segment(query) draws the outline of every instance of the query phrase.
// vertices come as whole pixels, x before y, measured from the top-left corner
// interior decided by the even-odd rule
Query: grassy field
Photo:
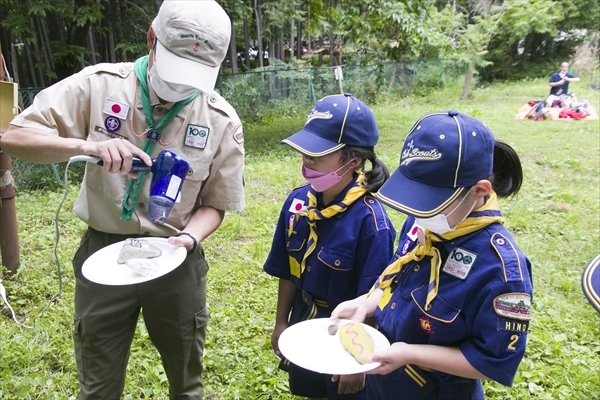
[[[415,120],[425,113],[454,108],[485,121],[497,137],[511,144],[521,156],[525,174],[524,184],[519,195],[500,204],[510,230],[533,264],[534,284],[533,317],[527,352],[512,389],[490,382],[484,383],[488,399],[600,399],[600,317],[583,296],[580,283],[583,268],[600,250],[600,125],[599,121],[534,121],[514,119],[517,109],[527,101],[544,99],[548,91],[547,79],[480,87],[469,100],[459,102],[460,84],[423,98],[391,99],[373,107],[382,134],[376,152],[392,171],[397,167],[402,141]],[[274,322],[277,282],[262,271],[280,207],[290,189],[301,182],[299,155],[278,143],[283,138],[301,128],[306,114],[307,110],[294,116],[276,117],[268,124],[245,127],[247,208],[241,212],[229,213],[220,229],[204,243],[210,265],[208,294],[211,313],[205,356],[205,398],[210,399],[293,399],[288,393],[286,376],[277,369],[277,360],[271,349],[269,338]],[[60,214],[58,256],[62,269],[62,294],[42,313],[50,299],[60,288],[53,251],[55,238],[54,219],[57,207],[63,196],[62,192],[20,193],[16,199],[21,250],[21,266],[16,277],[3,277],[9,298],[20,320],[35,328],[22,330],[14,324],[6,307],[0,310],[0,399],[67,399],[76,397],[77,385],[72,340],[73,301],[74,280],[70,262],[85,226],[71,212],[77,189],[72,188]],[[124,399],[167,399],[167,385],[158,354],[151,345],[141,320],[132,348]],[[586,87],[590,81],[583,80],[571,87],[580,99],[587,99],[599,111],[600,105],[599,92]],[[391,209],[390,216],[399,229],[404,217]]]

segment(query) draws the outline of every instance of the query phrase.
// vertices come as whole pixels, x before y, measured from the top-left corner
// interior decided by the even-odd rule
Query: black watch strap
[[[179,232],[178,234],[174,235],[174,236],[178,237],[184,235],[185,235],[191,238],[192,239],[194,244],[192,250],[188,251],[188,254],[195,252],[197,248],[198,244],[198,243],[195,237],[193,237],[190,233],[186,232]]]

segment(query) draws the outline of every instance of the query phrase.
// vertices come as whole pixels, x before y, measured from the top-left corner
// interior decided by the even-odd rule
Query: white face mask
[[[198,90],[197,88],[186,85],[174,83],[166,82],[158,75],[156,67],[156,61],[148,71],[148,76],[151,86],[159,97],[164,100],[170,102],[176,102],[184,100],[195,94]]]
[[[468,196],[470,189],[465,196],[453,210],[447,215],[441,213],[429,218],[415,218],[416,224],[423,228],[428,230],[439,235],[443,235],[443,234],[454,230],[456,226],[466,219],[471,212],[475,206],[476,202],[474,202],[470,209],[465,215],[455,226],[451,228],[447,220],[447,218],[458,209]]]

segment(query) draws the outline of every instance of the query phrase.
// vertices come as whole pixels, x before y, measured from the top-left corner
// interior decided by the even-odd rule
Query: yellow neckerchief
[[[382,309],[388,301],[391,294],[391,285],[394,279],[401,271],[404,265],[412,261],[420,261],[427,256],[431,256],[430,264],[431,264],[427,298],[425,308],[427,311],[431,302],[438,295],[439,275],[441,264],[441,256],[439,250],[433,246],[433,242],[437,242],[448,241],[471,233],[479,230],[493,223],[498,223],[503,224],[504,220],[499,211],[496,192],[491,191],[485,205],[474,211],[477,213],[483,213],[486,215],[469,217],[457,225],[454,230],[438,236],[424,229],[425,239],[425,243],[419,243],[416,248],[409,253],[401,257],[385,269],[369,293],[369,295],[376,289],[384,289],[384,294],[379,304]]]
[[[291,274],[299,278],[304,271],[306,266],[306,261],[310,254],[315,250],[318,238],[318,232],[316,226],[316,221],[330,218],[342,212],[346,211],[349,206],[369,191],[363,186],[364,182],[364,174],[359,170],[356,181],[358,185],[349,189],[342,200],[322,210],[317,209],[317,201],[316,192],[312,186],[307,194],[309,202],[306,210],[296,213],[294,220],[290,222],[288,229],[288,237],[292,235],[294,227],[301,216],[307,217],[308,223],[310,230],[307,245],[307,249],[300,264],[293,257],[289,256]]]

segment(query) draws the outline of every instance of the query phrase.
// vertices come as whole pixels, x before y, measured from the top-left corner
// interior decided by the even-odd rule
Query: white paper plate
[[[160,268],[157,272],[150,275],[141,276],[129,268],[124,264],[118,264],[117,259],[125,241],[118,242],[101,249],[90,256],[84,263],[82,267],[82,274],[89,280],[96,283],[107,285],[127,285],[139,283],[151,280],[167,274],[179,266],[186,259],[187,252],[184,247],[177,247],[169,244],[167,238],[145,237],[138,239],[143,239],[162,250],[162,256],[150,259],[159,264]]]
[[[366,364],[361,364],[343,348],[338,333],[330,335],[327,328],[333,323],[329,318],[321,318],[304,321],[296,324],[283,331],[278,342],[281,353],[291,362],[301,367],[315,372],[338,375],[354,374],[371,370],[382,364],[378,362]],[[373,339],[375,351],[380,351],[390,346],[389,342],[383,334],[370,326],[362,324]],[[338,327],[352,320],[338,320]]]

